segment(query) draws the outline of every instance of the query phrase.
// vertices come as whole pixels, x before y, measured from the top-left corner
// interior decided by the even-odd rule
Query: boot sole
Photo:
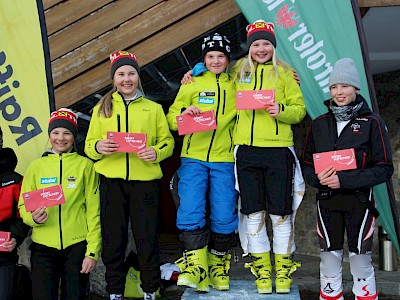
[[[220,286],[216,286],[212,284],[209,285],[216,290],[223,291],[229,290],[229,285]]]
[[[286,294],[290,293],[290,288],[288,289],[276,289],[276,293],[281,294]]]
[[[190,281],[184,280],[178,280],[177,282],[177,286],[186,286],[192,288],[196,288],[197,286],[197,285]]]
[[[198,285],[197,285],[190,281],[184,280],[179,281],[178,279],[177,286],[184,286],[188,287],[193,288],[197,291],[200,292],[209,292],[209,288],[199,288]]]
[[[272,288],[270,289],[257,289],[258,293],[261,294],[272,294]]]

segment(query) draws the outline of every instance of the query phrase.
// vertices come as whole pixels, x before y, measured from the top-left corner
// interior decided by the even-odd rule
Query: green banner
[[[235,0],[246,19],[250,22],[260,19],[274,23],[277,42],[277,53],[280,58],[291,64],[301,77],[301,87],[308,110],[309,115],[314,118],[326,112],[326,107],[321,103],[330,97],[328,83],[328,79],[334,64],[339,58],[350,57],[355,61],[360,72],[363,95],[369,102],[368,88],[365,73],[361,72],[364,68],[357,29],[350,1],[340,0],[309,0],[305,1],[283,0]]]
[[[361,29],[360,21],[355,17],[355,13],[359,15],[359,9],[356,1],[346,0],[309,0],[305,1],[297,0],[235,0],[247,20],[251,23],[259,19],[274,23],[277,42],[277,53],[279,57],[290,64],[300,75],[301,83],[301,89],[303,93],[308,113],[313,119],[327,112],[327,108],[323,105],[323,101],[330,98],[328,79],[334,64],[340,58],[349,57],[354,60],[360,73],[361,85],[361,93],[374,110],[377,106],[371,100],[370,95],[374,95],[373,85],[369,85],[371,75],[366,70],[363,55],[366,51],[366,46],[362,47],[363,35]],[[377,204],[377,208],[380,213],[379,221],[388,233],[396,248],[400,253],[399,242],[399,232],[398,217],[395,199],[390,181],[388,184],[382,184],[374,188],[374,194]]]
[[[47,125],[50,115],[50,111],[54,109],[54,93],[52,83],[47,37],[42,4],[41,0],[26,0],[22,1],[0,1],[0,17],[1,21],[0,32],[0,123],[4,136],[4,146],[13,148],[18,158],[17,172],[23,174],[28,164],[34,159],[40,157],[45,150],[48,142]]]

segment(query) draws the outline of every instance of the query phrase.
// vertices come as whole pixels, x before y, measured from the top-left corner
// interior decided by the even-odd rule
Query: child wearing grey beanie
[[[353,60],[349,58],[344,58],[337,61],[334,66],[329,78],[329,87],[336,84],[347,84],[353,86],[358,90],[362,89],[361,88],[360,77],[356,66]]]

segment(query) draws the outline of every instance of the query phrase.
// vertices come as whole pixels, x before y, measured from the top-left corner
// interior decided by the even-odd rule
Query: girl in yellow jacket
[[[86,299],[86,294],[89,274],[94,268],[99,257],[101,247],[100,202],[98,188],[98,177],[94,171],[93,162],[73,151],[74,142],[77,132],[77,122],[75,114],[67,109],[61,109],[52,113],[48,129],[50,141],[52,148],[41,157],[31,162],[25,174],[21,189],[21,194],[18,206],[21,216],[26,224],[32,227],[31,261],[32,291],[33,300],[58,299],[59,285],[61,280],[61,299]],[[41,207],[31,212],[26,211],[23,193],[61,184],[66,202],[60,205],[48,207]]]
[[[200,132],[185,135],[181,155],[181,165],[177,172],[179,178],[178,191],[180,202],[177,214],[177,227],[181,230],[180,238],[185,249],[186,267],[178,279],[177,284],[193,287],[200,291],[209,291],[209,285],[218,290],[225,290],[229,289],[230,250],[235,244],[236,231],[238,222],[236,209],[237,193],[235,189],[233,145],[232,135],[236,116],[234,86],[229,75],[225,71],[229,62],[230,54],[230,42],[226,37],[216,33],[205,38],[202,47],[202,54],[207,71],[197,78],[195,82],[187,85],[182,85],[174,102],[170,108],[167,117],[171,130],[177,130],[177,122],[176,117],[187,114],[198,116],[201,112],[213,110],[215,115],[217,125],[217,129]],[[208,195],[210,205],[210,227],[206,226],[206,201]]]
[[[145,98],[141,90],[139,74],[140,69],[135,55],[124,51],[111,54],[111,75],[115,88],[105,95],[94,108],[85,144],[85,151],[88,156],[95,160],[95,169],[100,175],[101,216],[103,241],[102,258],[106,268],[106,288],[110,295],[110,299],[122,299],[125,285],[126,271],[124,264],[128,240],[128,226],[130,218],[132,230],[138,253],[141,283],[144,294],[144,299],[155,299],[155,294],[160,284],[159,251],[158,246],[157,231],[159,200],[159,179],[163,176],[159,162],[172,155],[174,143],[161,105]],[[130,153],[118,152],[119,144],[112,139],[107,138],[107,131],[146,134],[146,146],[137,153]]]
[[[274,91],[275,101],[265,109],[253,110],[238,110],[233,142],[237,145],[236,152],[236,163],[238,184],[241,198],[241,213],[245,214],[247,230],[248,250],[254,261],[247,265],[256,277],[256,285],[259,293],[272,293],[272,286],[270,252],[271,248],[265,226],[265,216],[267,211],[271,219],[273,235],[273,250],[275,257],[275,284],[277,293],[289,293],[292,281],[291,274],[297,266],[293,261],[293,252],[295,251],[293,222],[291,222],[293,193],[293,177],[296,159],[289,147],[293,147],[293,136],[291,125],[299,123],[305,115],[306,111],[302,94],[298,85],[293,76],[293,70],[277,58],[275,49],[276,41],[273,24],[260,20],[247,26],[247,43],[249,50],[248,56],[238,61],[235,66],[233,71],[237,94],[241,91]]]

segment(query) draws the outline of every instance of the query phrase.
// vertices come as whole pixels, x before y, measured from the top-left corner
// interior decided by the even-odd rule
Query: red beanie
[[[130,65],[136,69],[139,74],[140,72],[140,68],[137,59],[135,55],[126,51],[119,51],[114,53],[113,52],[110,56],[111,64],[111,78],[113,78],[116,71],[119,67],[126,65]]]
[[[247,46],[250,47],[252,43],[256,40],[262,39],[269,40],[276,48],[276,39],[274,29],[274,24],[269,22],[265,22],[264,20],[258,20],[251,24],[250,24],[246,27],[247,35]]]
[[[48,131],[49,135],[54,128],[65,128],[71,131],[74,136],[75,137],[76,137],[78,129],[77,118],[74,112],[66,108],[60,108],[60,109],[51,113],[51,117],[49,122]]]

